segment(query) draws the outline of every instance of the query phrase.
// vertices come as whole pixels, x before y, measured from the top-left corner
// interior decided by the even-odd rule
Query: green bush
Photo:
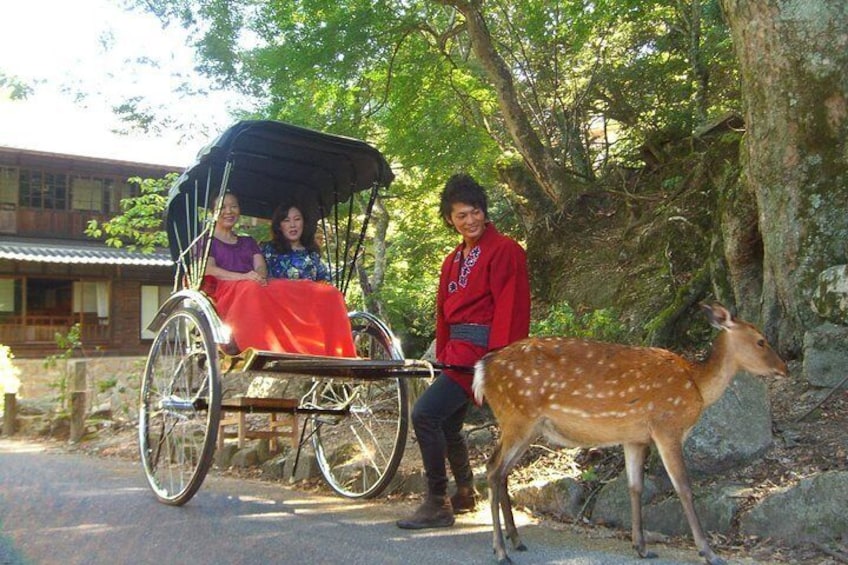
[[[530,334],[537,337],[552,336],[573,337],[595,339],[605,341],[621,341],[626,334],[626,329],[612,309],[606,309],[576,311],[566,302],[561,302],[550,307],[549,311],[546,317],[531,324]]]
[[[56,368],[60,361],[66,361],[73,357],[75,351],[79,350],[85,353],[81,339],[81,325],[77,322],[69,329],[67,335],[60,332],[54,332],[54,339],[58,348],[63,350],[61,353],[45,357],[43,364],[46,369]],[[55,381],[48,384],[49,387],[56,390],[56,400],[60,409],[64,408],[67,398],[67,377],[65,369],[63,367]]]
[[[118,382],[117,378],[113,376],[103,380],[97,381],[97,388],[99,393],[104,393],[117,386]]]

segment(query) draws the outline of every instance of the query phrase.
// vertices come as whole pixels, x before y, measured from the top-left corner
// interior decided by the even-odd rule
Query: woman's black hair
[[[301,242],[308,252],[319,252],[320,250],[316,240],[317,222],[311,218],[308,211],[301,205],[293,201],[281,203],[274,211],[271,222],[271,245],[278,253],[286,253],[291,251],[291,244],[281,231],[280,226],[281,222],[287,216],[290,209],[295,208],[299,210],[303,218],[303,231],[301,235]]]
[[[474,180],[470,175],[463,173],[458,173],[449,178],[441,194],[440,201],[440,213],[447,226],[452,227],[449,221],[451,214],[453,204],[460,203],[471,205],[483,211],[484,216],[488,217],[487,208],[488,201],[485,189]]]

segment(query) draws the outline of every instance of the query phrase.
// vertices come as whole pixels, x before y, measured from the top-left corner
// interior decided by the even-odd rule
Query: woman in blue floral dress
[[[271,225],[272,240],[262,244],[261,250],[267,264],[268,276],[273,278],[296,279],[331,282],[331,274],[326,266],[321,260],[319,248],[316,239],[317,222],[311,221],[295,203],[283,203],[274,212]]]

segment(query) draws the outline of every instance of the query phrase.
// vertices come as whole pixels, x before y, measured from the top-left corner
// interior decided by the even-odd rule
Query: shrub
[[[538,337],[551,336],[574,337],[596,339],[606,341],[621,341],[626,334],[626,329],[612,309],[606,309],[576,311],[566,302],[561,302],[550,307],[549,311],[546,317],[531,324],[530,335]]]

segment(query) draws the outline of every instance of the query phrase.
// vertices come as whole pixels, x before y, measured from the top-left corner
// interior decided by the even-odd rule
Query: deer
[[[631,544],[641,558],[657,557],[653,552],[647,552],[642,522],[641,505],[645,459],[653,442],[680,500],[699,553],[709,565],[726,564],[712,551],[695,510],[691,487],[683,455],[683,443],[705,409],[719,399],[740,369],[759,376],[787,376],[787,366],[754,325],[734,318],[724,306],[702,304],[711,325],[720,331],[705,362],[690,362],[669,350],[563,337],[526,338],[488,354],[476,363],[472,389],[476,403],[488,402],[502,433],[487,465],[495,557],[501,565],[512,563],[505,549],[498,510],[503,512],[506,534],[516,552],[526,550],[515,525],[507,484],[508,475],[532,442],[541,436],[562,447],[600,447],[623,445],[631,508]]]

